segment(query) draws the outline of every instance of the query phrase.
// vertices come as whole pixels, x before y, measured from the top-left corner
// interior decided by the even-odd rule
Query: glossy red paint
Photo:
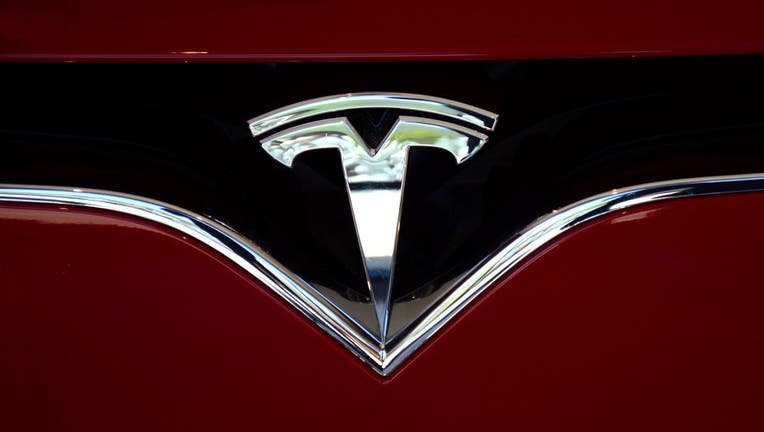
[[[0,60],[149,60],[172,61],[239,60],[268,61],[272,60],[437,58],[480,59],[548,58],[553,57],[764,53],[764,3],[754,0],[703,1],[691,0],[622,2],[606,0],[563,1],[559,0],[522,1],[444,2],[439,0],[364,2],[349,0],[223,0],[212,2],[205,0],[164,1],[136,0],[128,3],[91,0],[5,0],[0,5]]]
[[[100,211],[6,204],[0,210],[0,344],[0,423],[1,430],[291,430],[296,428],[387,430],[481,430],[498,427],[509,430],[761,430],[764,424],[760,411],[764,398],[764,288],[761,281],[764,193],[688,199],[639,207],[590,223],[534,257],[460,317],[393,376],[383,380],[302,317],[224,259],[168,229],[144,221]]]

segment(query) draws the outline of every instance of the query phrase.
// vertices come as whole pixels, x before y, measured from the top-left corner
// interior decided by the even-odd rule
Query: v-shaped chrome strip
[[[586,222],[614,212],[645,204],[680,198],[718,194],[764,191],[764,173],[760,174],[685,179],[646,184],[612,191],[583,200],[541,218],[513,237],[469,271],[451,283],[447,292],[424,314],[382,350],[358,325],[313,287],[288,270],[252,242],[229,228],[207,217],[164,203],[140,197],[107,191],[20,185],[0,185],[0,202],[16,202],[78,206],[113,211],[153,221],[175,229],[203,243],[227,257],[297,308],[382,375],[388,375],[439,329],[500,278],[517,266],[520,261],[569,230]]]

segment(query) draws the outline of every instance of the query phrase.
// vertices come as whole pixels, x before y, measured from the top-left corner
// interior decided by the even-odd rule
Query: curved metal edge
[[[315,323],[375,370],[381,371],[381,360],[378,343],[358,324],[336,307],[318,291],[271,257],[254,243],[223,224],[205,216],[162,202],[143,197],[103,190],[22,185],[0,184],[0,202],[65,205],[111,211],[144,219],[169,227],[197,240],[221,254],[249,273]]]
[[[461,120],[491,131],[496,125],[498,114],[456,101],[423,95],[415,94],[390,92],[386,93],[378,92],[359,92],[323,97],[300,102],[280,108],[249,120],[248,124],[253,135],[258,136],[286,124],[313,116],[352,109],[385,108],[400,109],[432,113]]]
[[[476,298],[527,257],[571,229],[592,220],[627,208],[666,200],[708,195],[764,191],[764,173],[746,175],[693,178],[652,183],[614,190],[575,203],[542,217],[508,240],[504,245],[462,276],[443,289],[448,293],[428,311],[382,349],[351,320],[331,305],[319,292],[264,252],[255,244],[224,225],[209,218],[165,203],[137,196],[106,191],[67,188],[14,185],[0,185],[0,202],[13,202],[78,206],[118,212],[149,220],[172,228],[192,237],[222,254],[252,275],[318,325],[381,375],[389,375],[408,357]]]
[[[408,357],[476,298],[527,257],[571,229],[584,223],[618,211],[644,204],[674,199],[722,194],[764,191],[764,174],[692,178],[651,183],[618,189],[579,201],[540,218],[512,238],[502,247],[444,289],[446,293],[428,312],[419,318],[388,346],[388,351],[383,361],[383,374],[388,375]]]

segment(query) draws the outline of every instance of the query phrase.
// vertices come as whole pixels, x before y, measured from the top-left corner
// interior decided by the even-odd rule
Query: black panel
[[[354,298],[365,298],[364,279],[338,155],[331,151],[305,153],[290,170],[267,156],[249,133],[245,120],[276,108],[310,98],[357,91],[412,92],[458,100],[500,113],[499,125],[485,148],[469,161],[457,167],[448,153],[423,149],[413,149],[408,172],[395,282],[398,296],[411,296],[470,267],[518,230],[551,210],[606,190],[651,181],[697,176],[764,172],[764,57],[706,58],[578,60],[503,62],[411,63],[92,65],[0,64],[3,90],[0,112],[0,182],[107,189],[151,197],[216,217],[259,243],[295,271]],[[378,141],[399,113],[373,110],[352,115],[351,120],[369,142]]]

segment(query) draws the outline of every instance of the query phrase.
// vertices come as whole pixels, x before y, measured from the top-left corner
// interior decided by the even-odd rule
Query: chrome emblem
[[[376,350],[377,369],[385,369],[385,359],[392,343],[421,312],[406,312],[404,319],[396,316],[391,294],[396,250],[409,149],[418,145],[450,151],[458,165],[471,157],[488,141],[487,133],[495,127],[497,115],[471,106],[452,101],[413,94],[379,93],[361,93],[317,99],[289,106],[250,120],[251,133],[260,140],[263,149],[277,161],[290,168],[295,158],[307,151],[323,149],[339,149],[344,168],[347,190],[371,301],[368,307],[357,304],[347,307],[327,290],[315,287],[323,303],[338,310],[370,337],[363,344]],[[311,117],[349,110],[381,108],[404,110],[418,115],[400,115],[379,146],[368,146],[345,116],[312,121]],[[391,319],[397,322],[391,327]]]

